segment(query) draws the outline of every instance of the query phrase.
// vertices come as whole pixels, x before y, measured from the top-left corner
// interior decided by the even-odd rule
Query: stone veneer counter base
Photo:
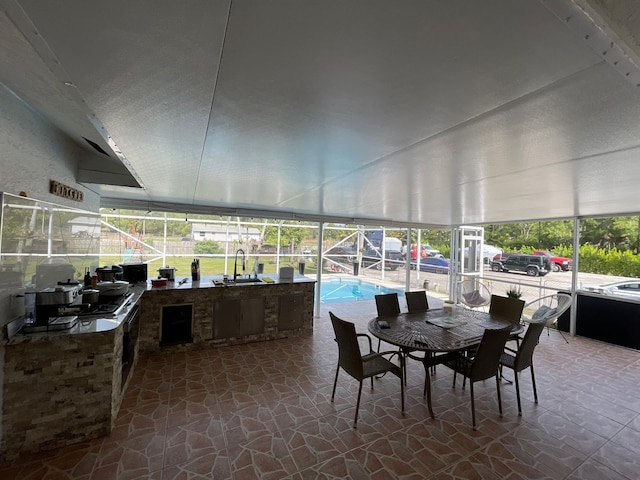
[[[171,282],[167,287],[150,287],[141,299],[140,336],[139,344],[140,352],[147,353],[156,352],[163,348],[183,350],[213,346],[222,346],[313,334],[313,313],[315,281],[297,275],[294,282],[282,283],[239,284],[232,286],[215,286],[212,279],[208,278],[198,282],[182,284]],[[176,334],[178,339],[174,341],[166,335],[169,329],[176,330],[176,324],[181,322],[185,331]]]

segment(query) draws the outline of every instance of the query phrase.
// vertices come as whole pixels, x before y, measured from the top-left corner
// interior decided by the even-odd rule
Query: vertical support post
[[[320,318],[321,296],[321,288],[322,272],[323,254],[322,256],[323,248],[323,223],[319,221],[318,226],[318,232],[317,249],[318,253],[317,257],[316,288],[315,301],[316,299],[315,308],[315,316]]]
[[[160,266],[166,266],[167,264],[166,260],[167,240],[167,212],[164,212],[163,231],[163,239],[162,260],[162,265]]]
[[[459,227],[455,227],[451,229],[450,242],[450,264],[449,287],[449,299],[457,303],[457,285],[459,273],[459,255],[457,241],[459,237]]]
[[[229,215],[227,218],[226,232],[225,251],[225,257],[224,275],[228,275],[228,267],[229,245],[229,234],[231,217]]]
[[[575,336],[576,332],[577,304],[577,296],[576,294],[578,278],[579,265],[580,221],[579,217],[574,217],[573,248],[572,282],[571,287],[572,304],[570,310],[570,319],[569,332],[571,336]]]
[[[411,270],[410,265],[411,257],[410,252],[411,232],[411,228],[409,227],[406,232],[407,242],[407,246],[405,258],[405,273],[406,271],[405,280],[405,291],[411,291]]]

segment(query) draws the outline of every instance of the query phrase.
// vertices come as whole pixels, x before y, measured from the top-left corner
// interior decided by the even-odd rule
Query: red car
[[[535,250],[532,255],[544,256],[548,257],[552,264],[552,268],[554,272],[564,271],[568,271],[572,269],[572,259],[570,258],[555,256],[552,252],[548,251],[540,250]]]

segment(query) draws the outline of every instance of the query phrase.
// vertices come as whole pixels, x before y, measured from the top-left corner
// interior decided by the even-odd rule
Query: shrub
[[[194,252],[196,254],[216,254],[224,252],[223,248],[216,242],[208,240],[204,241],[199,241],[195,243]]]

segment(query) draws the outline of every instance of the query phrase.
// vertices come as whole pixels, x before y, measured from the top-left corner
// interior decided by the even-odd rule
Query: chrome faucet
[[[238,275],[237,270],[237,265],[238,253],[242,253],[242,270],[243,274],[245,270],[246,269],[245,262],[245,253],[242,249],[238,249],[235,253],[234,266],[233,281],[235,282],[236,279]]]

